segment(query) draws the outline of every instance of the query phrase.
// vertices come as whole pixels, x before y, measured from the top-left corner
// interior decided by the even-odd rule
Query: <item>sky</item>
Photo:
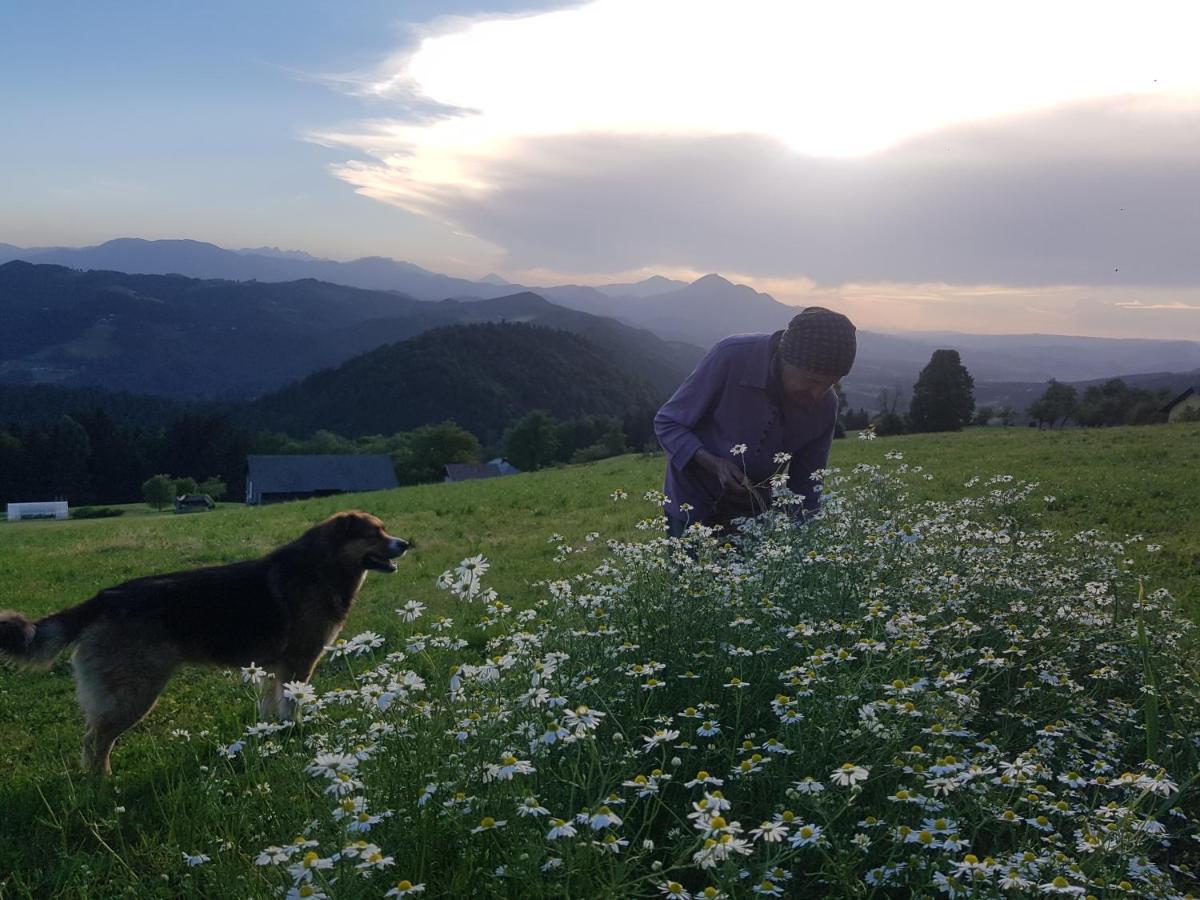
[[[714,271],[797,305],[831,305],[871,329],[1057,333],[1200,339],[1200,61],[1191,45],[1200,28],[1200,5],[1190,2],[883,0],[737,0],[603,0],[569,3],[366,0],[208,0],[41,0],[0,6],[0,241],[22,246],[87,245],[117,237],[192,238],[230,247],[276,246],[340,260],[380,254],[467,278],[495,272],[523,284],[604,283],[661,274],[686,280]]]

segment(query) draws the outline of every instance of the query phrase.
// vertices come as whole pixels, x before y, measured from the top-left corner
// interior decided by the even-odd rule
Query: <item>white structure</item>
[[[45,502],[7,503],[7,521],[20,521],[26,519],[41,519],[45,518],[62,519],[69,519],[68,501],[50,501]]]

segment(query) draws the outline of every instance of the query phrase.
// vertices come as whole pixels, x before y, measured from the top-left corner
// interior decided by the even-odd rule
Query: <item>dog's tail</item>
[[[36,667],[49,665],[57,655],[78,638],[80,634],[95,616],[87,603],[33,621],[19,613],[9,610],[0,610],[0,657],[6,657],[23,666]]]

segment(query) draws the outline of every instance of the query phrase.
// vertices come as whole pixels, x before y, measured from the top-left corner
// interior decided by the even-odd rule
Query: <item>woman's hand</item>
[[[719,457],[704,449],[697,451],[695,458],[699,465],[716,477],[723,491],[741,491],[748,492],[752,490],[751,484],[742,468],[732,460]]]

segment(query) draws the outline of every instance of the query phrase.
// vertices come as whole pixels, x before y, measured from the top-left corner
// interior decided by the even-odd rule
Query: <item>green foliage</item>
[[[1087,427],[1152,424],[1166,421],[1166,415],[1160,411],[1168,398],[1167,391],[1131,388],[1121,379],[1111,379],[1102,385],[1089,387],[1085,391],[1074,414],[1079,424]]]
[[[577,334],[517,324],[482,324],[436,329],[400,343],[383,346],[334,368],[320,372],[255,403],[254,416],[262,425],[301,435],[322,427],[349,436],[405,431],[444,420],[449,415],[489,446],[499,440],[508,424],[533,409],[543,409],[560,418],[590,414],[623,417],[633,412],[641,415],[664,399],[661,391],[613,360],[612,355]]]
[[[440,481],[443,475],[443,467],[447,464],[471,463],[480,461],[482,452],[480,444],[474,434],[459,426],[451,419],[438,424],[422,426],[403,435],[400,444],[391,454],[399,483],[403,485]]]
[[[556,459],[563,462],[587,462],[618,455],[626,451],[626,439],[621,420],[610,416],[582,416],[559,423],[557,427],[558,447]]]
[[[176,497],[184,495],[197,493],[198,489],[196,480],[189,476],[174,479],[174,491]]]
[[[913,397],[909,410],[909,423],[914,432],[956,431],[970,423],[974,408],[973,379],[962,364],[958,350],[941,349],[934,352],[929,363],[922,371],[913,388]]]
[[[976,409],[973,419],[973,424],[977,426],[985,426],[989,425],[996,414],[995,409],[991,406],[985,405]]]
[[[1036,423],[1039,428],[1044,424],[1054,427],[1056,422],[1061,426],[1075,413],[1078,402],[1075,386],[1061,383],[1051,378],[1042,397],[1029,406],[1026,412]]]
[[[544,410],[535,410],[528,413],[511,426],[504,438],[505,455],[512,464],[522,471],[535,471],[556,461],[559,445],[558,424],[552,415]]]
[[[876,435],[882,437],[893,436],[903,434],[908,430],[906,417],[896,412],[885,412],[874,421]]]
[[[145,502],[153,508],[160,511],[173,503],[175,496],[175,480],[168,475],[158,474],[145,481],[142,486],[142,491]]]
[[[83,507],[77,507],[70,510],[70,518],[75,519],[91,519],[114,518],[124,515],[124,510],[112,507],[95,507],[85,506]]]
[[[228,487],[226,483],[215,475],[197,484],[196,492],[205,494],[216,500],[220,500],[224,498],[228,491]]]

